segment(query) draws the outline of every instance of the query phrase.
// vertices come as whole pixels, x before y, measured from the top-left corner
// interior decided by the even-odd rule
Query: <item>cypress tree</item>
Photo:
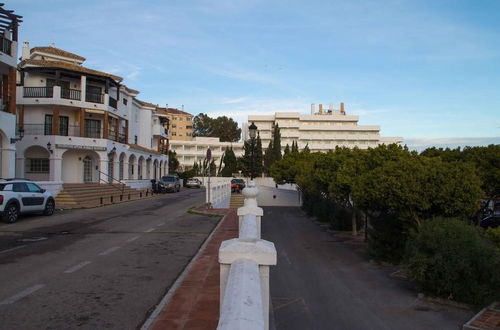
[[[274,128],[273,135],[273,159],[271,164],[282,159],[281,146],[281,136],[279,126],[277,123]]]
[[[270,140],[269,144],[264,154],[264,172],[269,175],[269,171],[271,166],[273,162],[274,151],[273,150],[273,142],[274,141]]]
[[[288,144],[286,144],[286,146],[284,150],[284,156],[288,155],[289,153],[290,155],[291,150],[290,152],[290,148]]]
[[[254,172],[255,172],[254,176],[256,177],[261,176],[261,175],[263,171],[263,157],[262,146],[262,142],[259,134],[256,139],[255,145],[254,156]]]

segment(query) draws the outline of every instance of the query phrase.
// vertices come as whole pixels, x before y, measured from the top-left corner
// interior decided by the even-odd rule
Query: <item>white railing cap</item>
[[[238,216],[242,216],[250,214],[252,214],[256,216],[263,216],[263,210],[261,207],[255,206],[244,206],[237,209],[237,214]]]
[[[219,249],[219,263],[226,264],[230,264],[239,259],[250,259],[260,265],[276,265],[277,261],[277,254],[274,243],[265,240],[257,239],[242,239],[237,238],[229,240],[223,241]]]

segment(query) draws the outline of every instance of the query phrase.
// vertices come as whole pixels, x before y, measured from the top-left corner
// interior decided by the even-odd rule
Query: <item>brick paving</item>
[[[153,323],[151,329],[155,330],[200,329],[216,329],[219,317],[219,274],[218,251],[222,241],[238,237],[238,223],[235,209],[219,209],[207,210],[203,208],[196,208],[196,211],[201,211],[213,214],[227,214],[224,218],[214,234],[199,255],[198,259],[194,263],[168,302]]]
[[[480,312],[464,326],[464,329],[471,329],[492,330],[500,330],[500,303],[494,303]]]

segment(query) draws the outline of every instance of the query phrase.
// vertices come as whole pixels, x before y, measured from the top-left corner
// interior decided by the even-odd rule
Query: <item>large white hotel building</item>
[[[381,144],[389,144],[402,142],[403,138],[399,137],[384,137],[380,136],[380,126],[376,125],[358,125],[359,116],[346,114],[343,103],[340,103],[340,109],[334,109],[331,103],[328,109],[324,109],[322,104],[319,104],[319,108],[317,112],[313,103],[311,106],[311,114],[303,114],[296,112],[277,112],[273,115],[248,115],[248,124],[254,122],[258,129],[259,134],[262,141],[263,148],[266,149],[272,137],[272,133],[275,125],[279,125],[281,136],[281,146],[283,150],[287,144],[291,146],[293,141],[298,143],[299,149],[303,149],[307,145],[312,152],[326,152],[333,149],[338,146],[343,147],[366,149],[370,147],[375,147]]]

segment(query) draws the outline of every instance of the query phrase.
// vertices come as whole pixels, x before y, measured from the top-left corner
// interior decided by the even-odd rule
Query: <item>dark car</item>
[[[492,214],[483,218],[480,222],[480,226],[484,228],[498,228],[500,225],[500,214],[498,213],[494,214]]]
[[[179,192],[180,190],[180,181],[178,177],[174,175],[166,175],[168,176],[163,176],[159,179],[160,183],[163,187],[161,188],[168,192]]]
[[[231,180],[231,191],[234,192],[239,192],[244,189],[246,185],[244,179],[239,178],[235,178]]]

